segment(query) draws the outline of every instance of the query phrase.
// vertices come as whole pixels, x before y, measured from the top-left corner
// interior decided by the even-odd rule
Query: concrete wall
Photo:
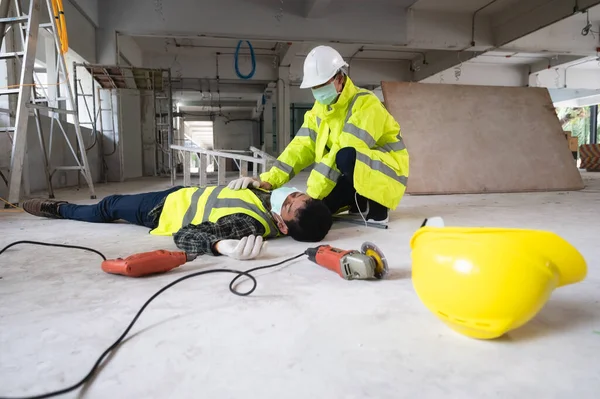
[[[141,107],[141,124],[142,146],[143,150],[142,154],[143,170],[143,176],[151,176],[155,175],[157,164],[156,159],[155,126],[156,118],[155,120],[154,103],[153,96],[149,95],[143,95],[140,97]]]
[[[499,86],[516,86],[521,87],[527,85],[529,79],[528,68],[525,66],[513,66],[471,63],[463,63],[462,67],[449,69],[425,79],[420,83],[438,83],[468,85]],[[460,71],[458,78],[457,77],[457,71]]]
[[[122,181],[126,179],[135,178],[143,176],[143,170],[142,121],[142,104],[139,92],[131,90],[120,90],[112,93],[114,116],[109,112],[102,112],[105,154],[111,154],[106,156],[106,160],[108,171],[107,175],[108,181]],[[103,108],[110,109],[110,91],[102,91]]]
[[[259,126],[259,122],[248,120],[248,113],[238,114],[232,113],[225,116],[216,116],[213,124],[214,144],[215,150],[247,150],[251,146],[260,147]]]
[[[141,118],[141,105],[140,94],[136,91],[121,90],[120,101],[120,126],[119,131],[121,136],[123,163],[123,175],[124,179],[136,178],[143,176],[143,160]]]
[[[74,5],[79,8],[79,9],[95,26],[99,26],[99,4],[98,0],[69,0],[68,2]]]
[[[152,68],[172,68],[172,72],[174,77],[199,78],[216,78],[217,74],[216,57],[214,53],[198,52],[195,54],[179,54],[175,60],[175,54],[152,54],[144,55],[145,66]],[[256,72],[251,81],[258,82],[262,81],[265,82],[277,80],[277,70],[274,65],[272,56],[256,56]],[[219,75],[220,79],[229,80],[238,80],[234,67],[234,55],[219,55]],[[239,64],[239,68],[244,71],[248,70],[251,66],[250,62],[243,60],[247,57],[241,57]]]
[[[24,179],[27,175],[29,182],[29,188],[32,193],[39,191],[45,191],[47,187],[44,169],[43,157],[38,134],[34,117],[30,116],[28,124],[26,165],[24,171]],[[52,138],[52,150],[49,160],[52,166],[73,166],[77,165],[73,156],[57,123],[55,121]],[[89,150],[87,154],[92,174],[92,178],[96,182],[100,180],[101,168],[100,147],[97,141],[95,145],[90,129],[82,128],[82,134],[85,143]],[[76,185],[78,172],[74,171],[57,171],[52,178],[53,188],[57,188]],[[3,132],[0,138],[0,166],[4,175],[8,179],[8,172],[5,168],[10,166],[11,145],[6,136]],[[51,118],[41,115],[41,122],[46,149],[50,147],[50,136]],[[73,124],[62,122],[72,146],[76,149],[75,132]],[[4,182],[0,180],[0,196],[5,198],[8,194],[8,189]],[[81,177],[82,188],[88,190],[85,180]]]
[[[121,58],[120,62],[122,62],[127,65],[137,66],[140,67],[145,66],[143,60],[143,56],[142,51],[132,38],[128,36],[119,35],[117,39],[118,41],[118,47]]]
[[[600,89],[600,69],[583,69],[576,67],[571,68],[564,68],[544,70],[530,76],[530,85],[536,87],[543,87],[555,89],[587,89],[591,90]]]
[[[96,62],[96,36],[95,27],[86,16],[79,11],[71,2],[63,2],[64,6],[68,37],[69,41],[69,47],[72,49],[89,62],[94,63]]]

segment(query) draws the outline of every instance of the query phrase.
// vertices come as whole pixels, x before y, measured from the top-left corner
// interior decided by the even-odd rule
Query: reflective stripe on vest
[[[221,217],[238,213],[245,214],[259,221],[265,229],[265,236],[277,236],[279,232],[270,212],[265,208],[260,199],[250,190],[233,191],[228,189],[227,198],[219,198],[219,196],[227,186],[198,188],[192,192],[187,194],[180,192],[173,193],[171,199],[166,201],[157,228],[150,232],[154,234],[169,235],[190,224],[197,225],[209,221],[215,222]]]
[[[241,208],[250,210],[258,215],[262,216],[267,224],[268,228],[266,232],[267,235],[275,233],[279,231],[272,219],[270,213],[266,214],[257,207],[256,205],[248,203],[240,199],[234,198],[227,198],[223,199],[218,199],[213,209],[228,208]]]
[[[274,162],[273,167],[275,167],[279,169],[288,175],[290,180],[295,176],[295,173],[293,167],[279,160],[278,160]]]
[[[313,170],[321,174],[331,181],[336,182],[340,178],[341,174],[341,173],[323,163],[320,163],[316,164]]]
[[[255,205],[238,198],[218,198],[219,194],[227,187],[221,186],[215,188],[210,194],[205,206],[204,206],[202,219],[196,223],[198,224],[209,221],[210,215],[214,209],[235,208],[240,208],[249,210],[262,217],[268,226],[267,234],[278,231],[276,226],[271,218],[269,213],[266,214]],[[194,219],[195,214],[201,194],[197,196],[192,196],[192,200],[183,221],[182,227],[186,226],[191,223]],[[194,194],[201,191],[205,189],[199,189]]]
[[[396,142],[393,142],[385,144],[383,146],[376,148],[381,151],[385,153],[389,152],[400,151],[406,149],[406,147],[400,134],[398,134],[396,138],[400,141]]]
[[[303,127],[299,129],[296,135],[296,136],[303,137],[311,137],[309,138],[313,141],[316,141],[317,135],[317,134],[313,129],[305,128],[307,127]]]
[[[192,196],[191,201],[182,222],[182,228],[188,225],[194,221],[196,214],[199,200],[206,188],[199,188]],[[215,187],[210,193],[207,201],[204,207],[202,218],[201,220],[196,222],[198,224],[208,221],[210,214],[210,212],[215,205],[218,200],[218,194],[226,187],[223,186],[219,187]]]
[[[376,146],[376,142],[374,138],[365,130],[358,127],[351,123],[347,122],[344,126],[343,131],[352,135],[364,142],[370,149]]]
[[[372,135],[367,131],[352,124],[349,120],[353,114],[352,109],[358,97],[369,94],[368,92],[358,92],[352,100],[345,122],[343,131],[354,136],[365,143],[370,148],[381,151],[385,153],[389,152],[400,151],[406,149],[401,136],[399,132],[397,136],[398,142],[387,143],[380,147],[376,146],[376,142]]]
[[[407,182],[407,176],[398,176],[395,171],[388,166],[384,163],[378,160],[374,160],[363,154],[357,151],[357,156],[356,154],[357,161],[363,162],[372,169],[380,172],[400,183],[406,186]]]

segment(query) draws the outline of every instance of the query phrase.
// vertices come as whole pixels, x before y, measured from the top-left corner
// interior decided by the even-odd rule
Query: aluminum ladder
[[[59,170],[81,172],[88,185],[91,199],[96,198],[93,182],[80,127],[65,61],[64,54],[68,49],[62,0],[30,0],[29,13],[24,13],[19,0],[0,0],[0,43],[4,44],[5,52],[0,54],[0,60],[15,60],[20,66],[20,75],[19,84],[0,89],[0,95],[18,95],[14,126],[0,128],[0,132],[9,134],[13,131],[8,201],[13,204],[20,203],[24,168],[26,168],[27,134],[30,109],[34,113],[42,154],[48,190],[50,199],[54,197],[51,180],[53,173]],[[45,69],[49,83],[46,90],[37,77],[35,64],[38,39],[40,28],[47,30],[53,38],[55,50],[56,64],[48,62]],[[76,162],[77,166],[61,166],[51,167],[52,136],[55,121],[59,125],[68,146]],[[72,146],[58,114],[73,114],[77,150]],[[41,110],[46,110],[51,118],[50,145],[50,157],[46,150],[40,116]],[[21,45],[20,51],[12,51],[16,46],[6,40],[6,28],[8,24],[13,31],[18,30],[16,35]],[[45,3],[50,17],[50,23],[41,23],[43,2]],[[37,96],[36,87],[41,87],[45,97]],[[59,106],[59,102],[66,102],[70,109]]]

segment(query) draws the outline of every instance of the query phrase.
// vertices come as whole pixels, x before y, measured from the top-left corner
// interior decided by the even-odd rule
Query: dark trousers
[[[336,155],[336,165],[342,174],[333,190],[324,200],[324,201],[333,214],[344,207],[350,206],[353,208],[357,208],[357,201],[361,211],[366,208],[367,199],[357,194],[354,185],[354,171],[356,160],[356,150],[351,147],[345,147],[338,151]],[[370,213],[376,213],[387,212],[387,208],[372,200],[368,200]]]
[[[92,205],[61,204],[59,208],[60,215],[66,219],[97,223],[106,223],[118,220],[123,220],[133,224],[144,226],[150,228],[155,228],[155,221],[149,216],[149,212],[162,202],[169,194],[178,190],[183,187],[179,186],[164,191],[129,195],[112,195],[102,199],[99,203]]]

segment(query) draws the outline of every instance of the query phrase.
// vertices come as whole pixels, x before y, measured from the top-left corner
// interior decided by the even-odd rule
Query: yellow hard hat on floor
[[[493,339],[525,324],[541,310],[555,288],[583,280],[587,272],[586,262],[580,253],[571,245],[556,234],[545,231],[503,228],[478,228],[444,227],[440,217],[418,229],[411,239],[413,286],[424,305],[452,329],[469,337],[481,339]]]

